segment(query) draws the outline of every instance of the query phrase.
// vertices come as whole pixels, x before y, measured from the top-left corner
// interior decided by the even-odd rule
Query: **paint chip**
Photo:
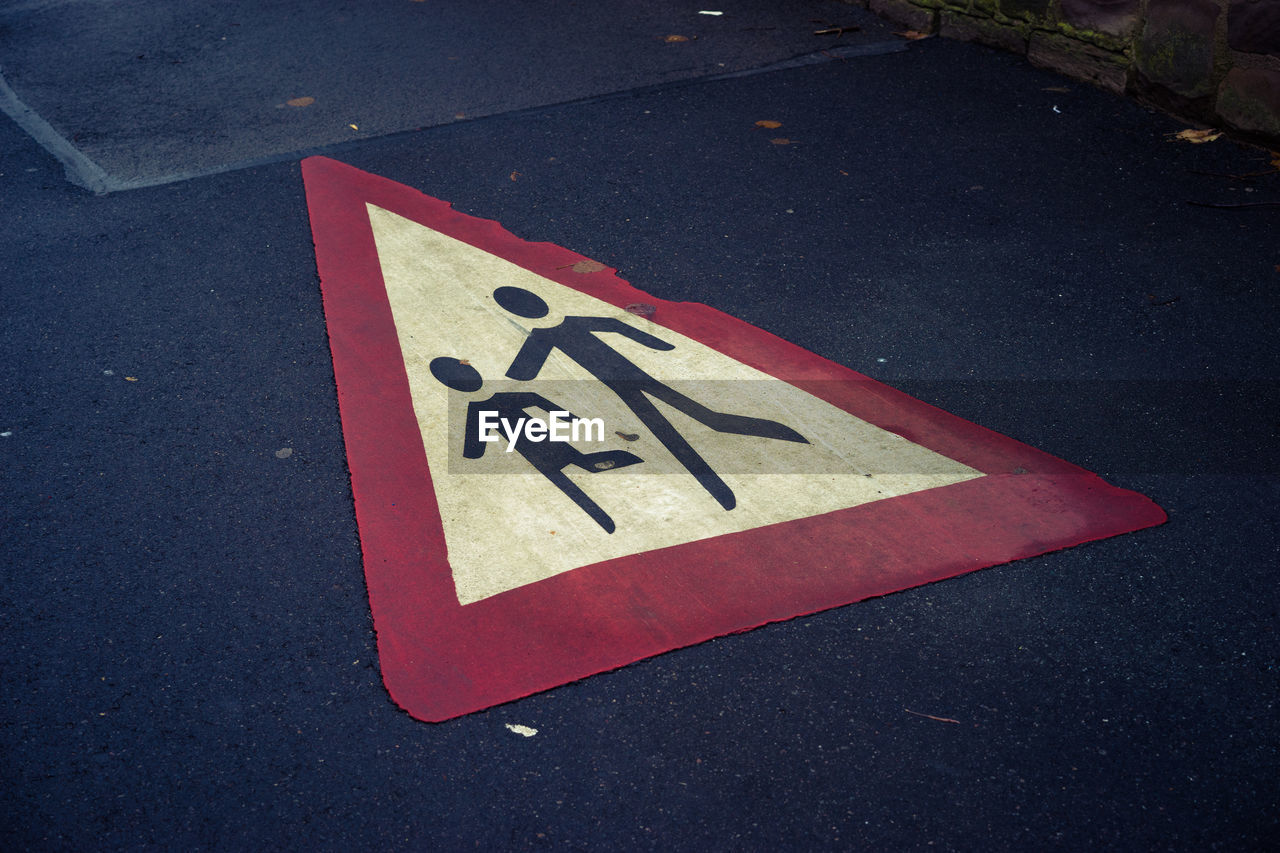
[[[521,725],[505,724],[505,726],[508,730],[526,737],[532,737],[538,733],[537,729]]]

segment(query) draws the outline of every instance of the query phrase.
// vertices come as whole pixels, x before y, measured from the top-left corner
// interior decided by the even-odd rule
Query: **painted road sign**
[[[384,683],[397,703],[421,720],[443,720],[706,639],[1161,522],[1164,512],[1141,495],[1112,487],[1082,469],[954,417],[705,306],[663,302],[630,286],[606,267],[556,245],[524,242],[492,222],[457,213],[446,203],[324,157],[302,162]]]

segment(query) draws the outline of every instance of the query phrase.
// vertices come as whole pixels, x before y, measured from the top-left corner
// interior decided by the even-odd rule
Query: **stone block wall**
[[[961,40],[977,42],[1025,54],[1032,63],[1153,104],[1185,118],[1229,130],[1242,137],[1274,147],[1280,146],[1280,0],[845,0],[869,9],[907,28]]]

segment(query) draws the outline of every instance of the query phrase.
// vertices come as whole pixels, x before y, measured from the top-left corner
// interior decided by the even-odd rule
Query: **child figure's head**
[[[484,382],[478,370],[465,361],[450,357],[439,357],[430,362],[429,368],[433,376],[443,384],[452,389],[464,392],[473,392],[479,390]]]

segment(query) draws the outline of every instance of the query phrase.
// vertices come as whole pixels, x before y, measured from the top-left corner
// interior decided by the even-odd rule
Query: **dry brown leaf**
[[[304,96],[291,99],[285,102],[290,106],[297,107],[305,107],[315,103],[315,98],[310,96]]]
[[[571,269],[577,273],[592,273],[601,271],[607,268],[605,265],[596,261],[590,260],[581,260],[571,265]]]
[[[931,37],[932,34],[914,30],[908,30],[904,31],[896,32],[894,34],[909,40],[918,40]]]
[[[788,138],[773,138],[769,141],[775,145],[787,145],[794,144],[794,141]]]
[[[681,35],[667,35],[664,40],[667,43],[688,42],[688,37]]]
[[[1186,141],[1193,144],[1201,144],[1214,141],[1222,136],[1222,132],[1211,129],[1186,129],[1171,135],[1175,138]]]
[[[510,180],[513,182],[517,181],[521,174],[520,172],[516,171],[512,171],[510,174]]]
[[[774,129],[781,127],[781,123],[773,120],[762,120],[755,122],[755,126],[763,128]]]

